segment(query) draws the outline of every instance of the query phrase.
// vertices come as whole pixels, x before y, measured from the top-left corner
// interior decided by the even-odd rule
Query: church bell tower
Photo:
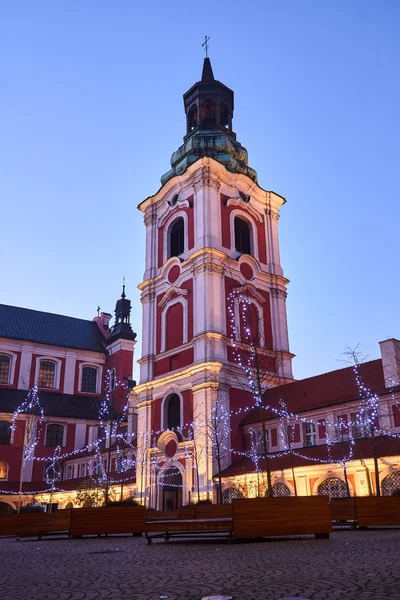
[[[145,274],[139,287],[143,309],[142,332],[142,357],[140,361],[140,380],[134,391],[133,409],[137,417],[137,485],[139,498],[154,509],[165,510],[200,499],[215,498],[213,478],[217,470],[205,425],[217,400],[230,415],[230,435],[223,461],[225,467],[236,458],[231,450],[243,451],[239,424],[244,415],[239,409],[251,405],[252,398],[239,383],[247,378],[236,362],[230,305],[233,293],[245,292],[248,310],[256,315],[258,343],[271,359],[271,385],[292,381],[291,354],[289,350],[286,311],[286,284],[280,263],[278,232],[279,213],[285,198],[259,187],[256,171],[248,165],[248,151],[239,143],[233,130],[234,92],[214,78],[210,60],[205,58],[201,80],[194,84],[183,96],[186,119],[186,134],[180,147],[171,157],[171,169],[161,177],[162,188],[139,204],[146,230]],[[240,336],[241,325],[238,321],[234,335]]]

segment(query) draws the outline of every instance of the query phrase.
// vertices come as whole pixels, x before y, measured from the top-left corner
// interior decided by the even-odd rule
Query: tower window
[[[55,376],[56,364],[51,361],[41,361],[40,363],[38,383],[39,387],[46,388],[55,388]]]
[[[235,242],[235,246],[236,250],[242,254],[252,254],[251,249],[251,228],[247,221],[239,217],[235,217],[234,222]]]
[[[180,216],[173,224],[170,230],[169,238],[169,249],[170,247],[169,257],[178,256],[184,252],[184,219]]]
[[[201,126],[206,128],[215,126],[216,122],[216,110],[215,103],[211,100],[208,99],[201,103]]]
[[[180,427],[180,398],[176,393],[170,396],[167,402],[166,411],[166,429],[176,429]]]
[[[9,356],[4,355],[0,355],[0,383],[7,384],[9,383],[10,373],[11,360]]]
[[[53,447],[62,446],[63,442],[63,438],[64,428],[62,425],[56,424],[48,424],[46,432],[46,447]]]
[[[81,390],[82,392],[91,393],[96,393],[97,387],[97,369],[93,367],[83,367],[82,371]]]

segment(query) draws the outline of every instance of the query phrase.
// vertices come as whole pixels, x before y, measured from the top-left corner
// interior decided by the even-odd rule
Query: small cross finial
[[[201,45],[203,46],[205,50],[206,58],[208,57],[208,48],[209,44],[208,43],[210,39],[210,37],[206,35],[204,43]]]
[[[99,318],[100,315],[100,306],[98,306],[97,309],[97,314]]]

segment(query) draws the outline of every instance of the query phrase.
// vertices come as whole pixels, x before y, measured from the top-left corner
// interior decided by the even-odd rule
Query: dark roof
[[[315,459],[319,459],[326,464],[330,463],[326,444],[309,447],[294,449],[293,452],[302,455],[301,457],[288,453],[283,455],[279,452],[269,454],[271,471],[277,471],[291,468],[311,465],[315,465]],[[221,477],[228,477],[254,473],[256,470],[253,460],[249,457],[243,457],[232,463],[228,468],[221,472]],[[392,456],[397,456],[400,452],[400,439],[388,436],[383,436],[376,439],[376,446],[379,457]],[[372,458],[372,446],[368,438],[356,440],[353,452],[353,460]],[[340,444],[331,445],[331,455],[334,461],[339,461],[343,456],[343,451],[347,452],[347,446],[344,450]],[[260,457],[259,466],[260,471],[265,471],[265,459]]]
[[[99,352],[105,352],[105,339],[96,322],[72,317],[12,306],[0,304],[0,337],[29,341],[45,344]]]
[[[348,367],[320,375],[269,389],[264,395],[265,404],[278,409],[280,399],[285,402],[290,412],[298,413],[329,406],[342,404],[359,398],[359,391],[355,379],[353,367]],[[381,358],[361,364],[360,369],[360,375],[365,385],[378,395],[387,392],[385,385]],[[243,419],[242,424],[244,425],[261,421],[260,408],[255,408]],[[266,419],[278,418],[273,411],[266,411]]]
[[[39,391],[39,400],[44,412],[45,416],[61,417],[82,419],[99,420],[99,412],[94,398],[85,396],[64,394],[55,392]],[[5,388],[0,388],[0,412],[13,413],[23,401],[27,394],[27,390],[20,390]]]

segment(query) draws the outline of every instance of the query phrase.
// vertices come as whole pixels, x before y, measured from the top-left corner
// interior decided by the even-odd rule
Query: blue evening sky
[[[372,358],[378,357],[380,339],[400,336],[399,309],[399,123],[400,3],[396,0],[271,0],[190,3],[181,1],[87,0],[2,0],[0,8],[0,201],[2,266],[0,302],[91,319],[99,306],[112,313],[125,274],[128,294],[133,303],[132,321],[141,345],[141,307],[136,286],[142,279],[144,260],[144,225],[136,204],[159,189],[161,175],[168,170],[171,153],[181,144],[185,128],[182,95],[200,76],[203,58],[201,44],[205,34],[211,36],[210,54],[215,76],[235,91],[234,129],[240,142],[248,149],[250,165],[258,171],[260,185],[287,197],[280,218],[281,255],[285,275],[291,280],[287,304],[291,349],[297,356],[293,364],[297,379],[338,368],[345,345],[357,345]]]

